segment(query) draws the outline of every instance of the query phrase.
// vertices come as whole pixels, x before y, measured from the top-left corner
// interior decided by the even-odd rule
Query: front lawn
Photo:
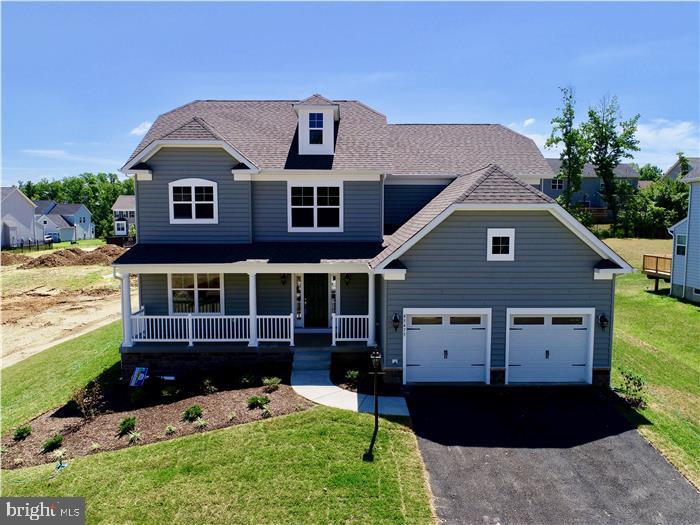
[[[647,408],[639,410],[641,424],[639,431],[651,442],[682,472],[696,485],[700,486],[700,367],[698,345],[700,338],[700,308],[668,296],[668,285],[663,286],[658,294],[653,293],[653,282],[640,273],[619,277],[616,284],[613,365],[613,385],[619,387],[622,382],[620,370],[627,369],[641,376],[646,383]],[[609,244],[639,269],[642,253],[666,253],[670,251],[670,241],[630,239],[607,239]]]
[[[361,457],[371,435],[373,421],[372,416],[323,407],[317,407],[304,412],[158,443],[69,460],[69,466],[49,481],[53,464],[3,472],[3,495],[86,496],[88,523],[211,523],[433,523],[426,482],[414,435],[410,429],[398,423],[382,421],[373,463],[362,462]]]

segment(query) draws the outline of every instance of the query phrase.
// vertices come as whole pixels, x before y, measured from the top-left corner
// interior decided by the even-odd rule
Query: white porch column
[[[375,311],[375,283],[374,274],[370,272],[368,275],[368,328],[368,337],[367,346],[373,346],[376,344],[375,337],[376,330]]]
[[[121,303],[122,313],[123,335],[123,345],[127,347],[133,346],[132,332],[131,313],[130,282],[130,273],[126,273],[121,275]]]
[[[258,347],[257,328],[257,296],[256,273],[252,272],[249,275],[249,306],[250,328],[250,337],[248,346],[253,347]]]

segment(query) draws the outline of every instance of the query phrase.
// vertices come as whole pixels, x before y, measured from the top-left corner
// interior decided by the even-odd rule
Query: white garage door
[[[488,313],[473,313],[455,312],[446,314],[440,313],[430,313],[410,314],[406,316],[406,330],[405,383],[428,382],[484,382],[489,371],[487,352],[490,326]]]
[[[524,382],[537,383],[584,383],[589,381],[589,356],[593,314],[585,312],[548,314],[544,313],[509,313],[509,334],[508,383]]]

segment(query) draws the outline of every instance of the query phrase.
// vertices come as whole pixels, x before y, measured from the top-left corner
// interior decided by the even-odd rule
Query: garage
[[[491,309],[404,309],[404,347],[404,383],[471,382],[489,382],[491,315]]]
[[[508,324],[506,338],[506,383],[592,383],[593,325],[595,314],[594,309],[561,309],[507,309]]]

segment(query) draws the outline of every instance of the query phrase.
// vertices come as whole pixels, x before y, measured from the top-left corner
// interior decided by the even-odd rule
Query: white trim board
[[[258,181],[262,182],[281,181],[287,181],[297,183],[307,182],[321,185],[325,182],[336,184],[348,181],[352,182],[359,181],[379,182],[381,179],[381,172],[369,171],[365,172],[361,171],[325,170],[262,170],[256,173],[246,170],[232,169],[231,172],[234,177],[234,181]]]
[[[120,272],[152,274],[157,273],[228,273],[342,273],[372,273],[366,262],[351,263],[347,262],[309,263],[269,263],[265,260],[257,261],[249,260],[234,263],[188,264],[117,264],[112,267]]]

